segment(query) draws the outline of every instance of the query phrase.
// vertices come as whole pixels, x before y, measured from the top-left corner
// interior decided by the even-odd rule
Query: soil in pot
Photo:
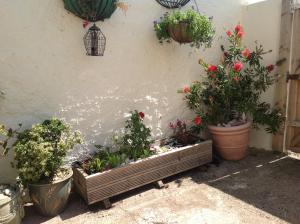
[[[170,25],[168,28],[169,35],[170,35],[172,39],[182,44],[186,43],[190,43],[192,42],[192,38],[190,34],[187,31],[187,30],[189,23],[187,22],[181,22],[176,25],[172,26]]]
[[[242,125],[231,127],[208,126],[209,132],[211,133],[213,141],[213,145],[219,154],[223,159],[228,160],[235,161],[243,159],[246,156],[249,143],[249,139],[251,124],[250,122],[246,122],[248,123]]]
[[[29,192],[31,198],[33,202],[35,207],[42,215],[47,216],[55,216],[62,212],[65,208],[67,204],[71,189],[71,178],[74,172],[70,169],[65,171],[62,175],[57,178],[50,183],[28,184]]]

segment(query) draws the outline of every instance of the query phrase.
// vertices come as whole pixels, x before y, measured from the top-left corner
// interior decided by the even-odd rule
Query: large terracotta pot
[[[213,145],[214,147],[220,155],[220,156],[226,160],[230,160],[235,161],[243,159],[246,155],[247,150],[249,143],[249,137],[251,125],[251,123],[249,122],[240,126],[228,127],[208,126],[209,132],[211,133],[213,141]]]
[[[33,202],[35,207],[42,215],[47,216],[55,216],[60,213],[64,210],[67,204],[71,189],[71,178],[73,174],[72,170],[70,170],[69,174],[64,178],[53,183],[47,184],[28,184],[29,192],[30,196]]]
[[[180,43],[191,43],[192,41],[191,35],[187,32],[188,22],[180,22],[180,23],[174,26],[169,26],[168,29],[169,34],[173,40],[174,40]]]

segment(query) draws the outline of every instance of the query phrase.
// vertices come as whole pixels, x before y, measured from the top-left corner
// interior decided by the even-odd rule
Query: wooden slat
[[[275,97],[276,104],[282,111],[286,117],[286,111],[287,91],[286,74],[289,70],[290,60],[291,40],[292,30],[292,15],[290,11],[290,0],[283,0],[282,3],[281,26],[279,56],[278,72],[280,76],[279,80],[275,87],[276,88]],[[284,138],[285,128],[283,128],[278,134],[274,135],[272,143],[273,149],[280,151],[284,151],[285,144],[284,143]]]
[[[84,181],[85,183],[78,186],[82,191],[83,186],[87,187],[81,195],[84,197],[87,204],[92,204],[96,202],[101,201],[116,195],[130,190],[162,179],[175,174],[185,171],[210,162],[212,161],[212,141],[205,141],[205,142],[191,146],[167,152],[160,155],[151,157],[131,164],[104,172],[84,177],[83,169],[77,169],[77,173],[82,175],[80,181]],[[79,184],[79,179],[74,182],[76,186]],[[78,176],[73,177],[77,178]]]
[[[300,129],[300,121],[296,121],[298,120],[294,121],[288,121],[287,124],[288,126],[295,127],[299,127]]]

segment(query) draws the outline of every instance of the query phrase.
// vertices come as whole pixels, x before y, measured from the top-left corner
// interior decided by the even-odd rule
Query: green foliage
[[[141,115],[141,111],[139,114],[136,110],[132,112],[131,113],[131,118],[126,121],[125,126],[125,132],[124,134],[118,142],[118,146],[122,152],[123,151],[131,159],[137,160],[139,158],[144,158],[145,156],[145,151],[147,155],[149,151],[150,154],[150,146],[152,142],[150,139],[151,139],[151,133],[150,129],[146,127],[143,123],[143,119]]]
[[[82,142],[79,132],[71,132],[70,126],[59,119],[54,118],[50,120],[46,120],[41,124],[33,125],[31,129],[26,130],[18,134],[17,139],[14,145],[15,153],[16,166],[18,169],[20,178],[23,184],[32,183],[37,183],[41,181],[50,181],[60,170],[67,152],[77,144]]]
[[[185,99],[189,107],[202,117],[203,124],[224,125],[234,120],[241,121],[247,117],[252,118],[254,126],[261,125],[266,126],[266,131],[270,133],[276,133],[279,129],[284,120],[279,110],[271,108],[271,105],[260,100],[261,94],[267,90],[276,80],[276,75],[272,75],[273,65],[266,66],[262,64],[264,54],[269,53],[264,51],[262,46],[257,46],[255,50],[251,52],[246,47],[242,46],[242,40],[243,32],[242,28],[239,24],[233,32],[227,31],[229,43],[229,47],[227,51],[221,46],[224,56],[224,58],[219,65],[208,65],[202,59],[199,62],[206,72],[206,79],[202,82],[195,82],[190,87],[190,92],[185,93]]]
[[[112,169],[118,167],[123,163],[125,162],[125,157],[127,157],[120,152],[119,151],[111,153],[108,149],[103,149],[101,148],[92,158],[86,161],[83,165],[84,170],[89,174],[91,174],[101,172],[105,170]]]
[[[150,148],[152,141],[150,140],[151,136],[151,131],[143,123],[144,113],[136,111],[131,112],[131,117],[126,121],[125,126],[125,131],[123,136],[119,137],[115,136],[114,139],[114,144],[118,151],[114,152],[109,152],[109,149],[105,149],[101,146],[95,146],[100,149],[93,157],[82,164],[82,166],[87,173],[91,174],[118,167],[122,164],[130,161],[134,161],[141,158],[147,158],[153,154]]]
[[[164,41],[168,42],[172,41],[168,30],[170,26],[175,26],[182,22],[187,22],[188,24],[187,29],[187,33],[191,36],[192,40],[191,46],[196,46],[194,47],[200,48],[201,46],[210,47],[215,33],[215,31],[210,20],[206,17],[198,13],[193,10],[189,10],[185,11],[175,11],[171,13],[167,13],[163,16],[159,22],[155,21],[154,24],[154,29],[156,33],[157,37],[162,44]]]
[[[8,128],[4,126],[6,125],[0,124],[0,135],[1,139],[0,142],[0,147],[2,148],[3,152],[2,151],[2,156],[6,156],[10,148],[11,143],[9,142],[18,134],[18,130],[20,129],[14,130],[12,128]],[[22,125],[23,124],[19,124],[19,129]]]

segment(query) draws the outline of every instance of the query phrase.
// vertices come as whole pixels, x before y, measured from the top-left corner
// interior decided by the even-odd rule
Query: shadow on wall
[[[115,89],[99,96],[94,96],[90,97],[86,96],[75,96],[68,93],[65,99],[67,101],[60,105],[59,112],[55,116],[63,118],[72,125],[73,129],[79,129],[84,135],[85,142],[84,145],[78,147],[69,154],[71,161],[82,159],[86,157],[88,153],[96,150],[95,145],[111,145],[113,136],[118,135],[122,135],[126,119],[130,118],[130,111],[136,110],[145,112],[145,117],[144,121],[146,125],[152,129],[152,135],[154,139],[159,139],[169,135],[168,126],[169,122],[179,118],[187,117],[186,113],[191,113],[184,105],[179,105],[177,109],[170,105],[172,99],[169,98],[160,91],[155,91],[145,95],[140,95],[135,98],[131,98],[122,93],[118,94],[119,87],[115,87]],[[174,112],[165,119],[162,114],[167,114],[170,110]]]

